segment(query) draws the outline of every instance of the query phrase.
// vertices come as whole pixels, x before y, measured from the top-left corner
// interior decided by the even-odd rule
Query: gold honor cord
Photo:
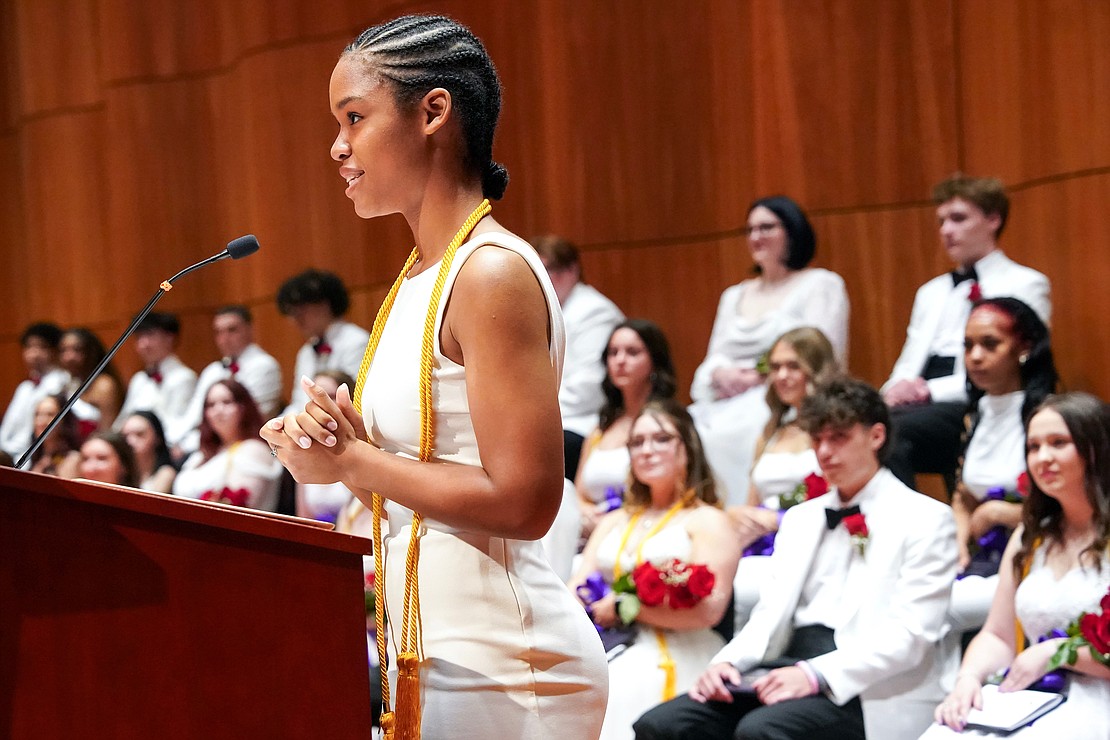
[[[390,694],[385,629],[385,576],[381,528],[383,496],[373,491],[372,498],[374,557],[375,563],[375,614],[376,640],[382,680],[382,706],[381,725],[385,737],[400,740],[419,740],[421,729],[419,670],[423,659],[418,574],[422,514],[414,511],[407,553],[400,644],[397,648],[398,678],[396,712],[390,711]],[[434,363],[435,327],[439,304],[455,254],[478,222],[492,211],[489,200],[484,200],[467,218],[450,242],[441,261],[429,303],[422,339],[419,383],[421,422],[419,460],[430,462],[434,445],[435,422],[432,401],[432,371]],[[358,374],[353,399],[354,408],[361,415],[364,383],[401,284],[420,256],[419,247],[413,249],[379,309]]]

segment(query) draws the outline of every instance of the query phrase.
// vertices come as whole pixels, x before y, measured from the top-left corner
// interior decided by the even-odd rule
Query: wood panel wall
[[[1106,365],[1110,223],[1110,4],[1100,0],[442,0],[434,2],[372,2],[365,0],[5,0],[0,3],[0,349],[0,398],[6,398],[22,374],[17,337],[34,319],[92,326],[109,345],[163,279],[243,233],[256,233],[263,251],[243,263],[224,262],[184,279],[159,305],[183,316],[182,357],[198,369],[214,355],[208,324],[213,308],[231,301],[254,307],[258,338],[290,371],[300,339],[272,304],[280,281],[310,265],[338,271],[352,287],[352,319],[367,326],[412,239],[398,218],[366,223],[354,216],[327,152],[336,128],[327,108],[327,78],[342,46],[364,26],[404,12],[445,12],[469,24],[485,41],[503,76],[506,103],[495,152],[513,178],[497,218],[521,234],[562,233],[581,245],[587,278],[631,314],[657,320],[671,338],[683,387],[703,355],[720,291],[746,275],[750,265],[741,231],[750,200],[776,191],[792,195],[810,211],[819,237],[817,263],[845,276],[852,303],[851,370],[872,382],[882,382],[900,349],[915,287],[947,267],[936,237],[930,186],[955,170],[1000,176],[1011,187],[1014,208],[1002,245],[1011,256],[1048,274],[1054,284],[1056,349],[1067,385],[1110,396]],[[117,362],[126,373],[138,368],[127,346]]]

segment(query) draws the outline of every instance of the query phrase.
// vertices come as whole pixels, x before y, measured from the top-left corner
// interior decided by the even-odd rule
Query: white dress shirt
[[[561,307],[567,334],[563,376],[559,391],[559,399],[563,428],[585,437],[597,426],[599,412],[604,402],[601,385],[606,373],[605,362],[601,359],[614,328],[626,317],[614,303],[590,285],[578,282],[571,290]]]
[[[290,402],[283,414],[303,412],[308,399],[301,385],[301,378],[305,376],[312,378],[318,373],[327,370],[337,370],[345,373],[356,379],[369,339],[369,333],[364,329],[354,324],[344,321],[336,321],[329,326],[325,332],[323,339],[332,351],[319,353],[314,349],[315,342],[311,341],[305,343],[299,350],[296,357]]]
[[[197,379],[196,373],[181,362],[177,356],[171,354],[160,363],[157,370],[161,375],[161,382],[157,381],[144,370],[136,373],[132,376],[123,405],[113,427],[117,432],[131,413],[144,410],[155,412],[167,433],[181,423],[180,418],[187,410]]]
[[[0,424],[0,449],[12,456],[13,460],[17,460],[33,442],[34,412],[39,402],[47,396],[61,393],[69,380],[69,374],[59,368],[50,368],[36,383],[30,379],[23,380],[17,387]]]
[[[978,403],[979,419],[965,453],[961,480],[972,495],[981,502],[989,489],[1000,486],[1011,492],[1015,491],[1018,477],[1026,470],[1025,445],[1025,432],[1021,414],[1025,396],[1023,390],[998,396],[984,395]]]
[[[927,381],[931,398],[935,402],[966,402],[966,372],[964,367],[963,340],[971,305],[969,297],[973,281],[967,280],[955,285],[949,272],[932,279],[919,288],[915,297],[905,344],[889,378],[883,386],[884,392],[898,380],[919,378],[930,355],[951,356],[955,358],[954,373]],[[1017,298],[1026,303],[1049,325],[1051,315],[1050,283],[1043,274],[1012,261],[1000,250],[996,249],[974,264],[981,295],[985,298],[1008,296]]]

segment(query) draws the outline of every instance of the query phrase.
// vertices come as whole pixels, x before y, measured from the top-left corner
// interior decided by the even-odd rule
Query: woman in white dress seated
[[[575,483],[582,522],[583,535],[588,536],[594,529],[600,517],[620,504],[620,498],[629,482],[630,459],[627,443],[632,423],[648,401],[673,398],[676,390],[676,378],[668,343],[661,329],[655,323],[641,319],[630,319],[622,322],[611,333],[601,360],[607,369],[602,388],[606,400],[600,412],[599,426],[584,442]]]
[[[1011,533],[1021,523],[1023,490],[1018,480],[1025,477],[1025,424],[1031,412],[1054,390],[1058,379],[1046,325],[1028,305],[1014,297],[984,299],[971,310],[965,331],[965,361],[969,385],[969,407],[967,439],[957,476],[958,484],[952,503],[957,529],[960,575],[953,589],[950,613],[952,626],[960,632],[979,628],[984,623],[997,585],[999,563]]]
[[[610,660],[609,702],[601,735],[602,739],[633,738],[632,723],[648,709],[688,689],[724,641],[713,629],[727,611],[739,550],[732,523],[719,506],[712,477],[690,416],[675,400],[649,402],[635,419],[627,443],[631,456],[632,481],[623,507],[602,518],[586,546],[580,568],[571,585],[577,590],[599,574],[610,585],[622,573],[630,573],[644,561],[660,567],[674,560],[706,566],[715,578],[711,593],[689,608],[674,608],[665,602],[657,606],[642,606],[634,621],[639,630],[629,648]],[[617,613],[618,596],[611,591],[587,606],[599,628],[612,628],[623,624]]]
[[[137,488],[138,480],[138,468],[131,448],[121,433],[100,431],[90,435],[80,448],[79,476],[83,479]]]
[[[170,494],[177,472],[173,465],[169,448],[165,441],[164,430],[160,420],[154,412],[145,410],[132,413],[124,422],[120,431],[133,451],[139,475],[138,487],[144,490]]]
[[[725,289],[721,297],[706,357],[696,371],[691,390],[691,411],[705,444],[707,457],[724,489],[723,498],[728,505],[745,503],[748,492],[748,476],[757,439],[770,414],[764,399],[764,378],[757,365],[775,339],[790,329],[813,325],[828,337],[842,365],[846,365],[849,305],[843,279],[829,270],[807,267],[815,254],[816,242],[812,227],[798,204],[783,195],[756,200],[749,209],[747,220],[748,243],[757,276]]]
[[[982,684],[995,673],[1008,668],[1001,691],[1024,689],[1045,675],[1048,663],[1064,638],[1044,636],[1065,628],[1083,612],[1100,613],[1099,603],[1110,590],[1110,411],[1104,403],[1084,393],[1050,396],[1036,409],[1026,428],[1026,458],[1032,487],[1023,509],[1022,522],[1007,546],[999,571],[998,588],[985,625],[967,649],[952,692],[936,710],[937,723],[921,737],[928,739],[987,736],[982,731],[965,729],[971,707],[981,707],[984,695]],[[1067,701],[1008,737],[1024,739],[1043,738],[1051,740],[1107,740],[1110,735],[1110,669],[1094,659],[1086,646],[1078,650],[1076,663],[1063,669],[1070,682]],[[1022,650],[1026,637],[1031,646]]]
[[[277,505],[279,481],[283,467],[270,453],[269,447],[258,438],[257,431],[262,423],[260,412],[249,392],[235,380],[226,379],[214,383],[206,394],[203,419],[200,425],[200,448],[187,459],[174,482],[173,493],[183,497],[228,503],[250,508],[274,511]]]
[[[804,327],[786,332],[774,342],[769,355],[769,370],[766,400],[771,416],[756,446],[747,503],[729,508],[728,512],[735,522],[743,555],[734,582],[735,625],[737,630],[745,624],[758,599],[783,511],[808,497],[807,485],[818,486],[825,483],[812,477],[821,475],[811,437],[795,423],[799,406],[817,384],[838,371],[833,346],[819,329]],[[826,491],[815,487],[811,495],[819,495]]]

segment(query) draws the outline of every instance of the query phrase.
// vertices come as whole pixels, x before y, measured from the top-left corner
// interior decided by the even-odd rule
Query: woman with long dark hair
[[[628,319],[619,324],[610,335],[601,360],[607,371],[601,385],[606,400],[599,414],[599,426],[584,443],[575,483],[583,526],[583,534],[588,536],[593,530],[600,516],[620,504],[620,497],[629,484],[630,459],[626,442],[633,422],[647,401],[673,398],[676,389],[675,372],[666,337],[656,324],[642,319]]]
[[[936,710],[937,723],[922,737],[931,740],[961,735],[980,736],[978,731],[964,731],[970,708],[983,706],[986,680],[1004,668],[1008,671],[999,688],[1004,692],[1026,688],[1046,674],[1049,662],[1065,638],[1058,635],[1083,612],[1098,613],[1110,594],[1110,410],[1101,400],[1081,392],[1048,397],[1034,411],[1026,426],[1026,459],[1031,486],[1022,511],[1021,523],[1003,554],[997,590],[986,623],[968,647],[951,693]],[[1110,736],[1107,710],[1110,705],[1110,669],[1085,647],[1078,650],[1074,665],[1063,666],[1070,683],[1066,702],[1009,737],[1081,740],[1107,740]]]
[[[93,382],[73,407],[71,413],[78,419],[82,437],[98,429],[110,429],[122,406],[124,395],[124,385],[114,366],[110,362],[103,372]],[[59,363],[70,375],[70,382],[64,391],[67,397],[77,390],[108,353],[96,334],[83,326],[66,330],[63,334],[59,347]]]
[[[136,411],[128,416],[121,428],[121,432],[134,453],[139,474],[138,487],[150,491],[165,493],[171,493],[176,473],[166,441],[162,424],[157,415],[151,411]]]
[[[174,495],[272,511],[277,507],[281,468],[266,446],[256,435],[262,420],[257,405],[244,386],[232,379],[223,379],[210,386],[205,397],[203,419],[200,425],[200,448],[185,461],[173,484]]]

